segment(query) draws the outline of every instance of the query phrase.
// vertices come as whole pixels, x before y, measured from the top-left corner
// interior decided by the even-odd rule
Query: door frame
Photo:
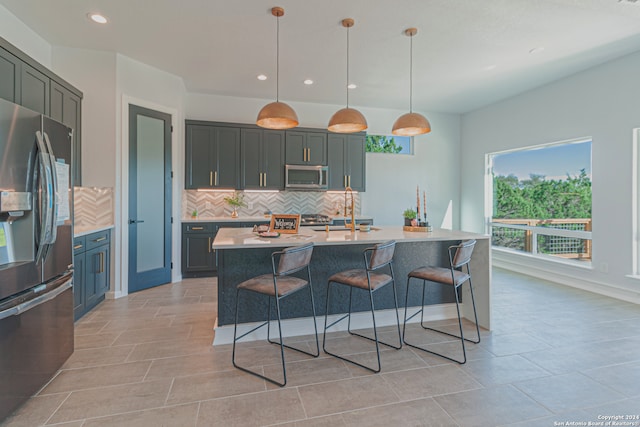
[[[171,205],[173,198],[172,184],[171,145],[171,115],[134,104],[129,104],[129,178],[129,220],[140,218],[140,214],[135,207],[139,205],[136,200],[140,190],[132,179],[132,175],[141,173],[138,167],[138,159],[136,150],[132,148],[132,143],[140,144],[139,135],[136,131],[139,125],[139,117],[151,118],[161,122],[163,131],[162,150],[164,159],[162,165],[163,176],[162,181],[162,192],[164,201],[162,211],[163,246],[164,250],[162,255],[163,267],[141,272],[136,271],[136,266],[140,260],[136,257],[139,240],[138,235],[139,230],[137,226],[132,228],[129,223],[129,281],[137,278],[138,282],[135,290],[139,291],[171,282],[171,246],[172,242],[171,229],[172,218],[171,211]],[[129,282],[129,291],[132,292],[132,282]],[[136,211],[134,216],[131,211]]]
[[[171,210],[173,222],[171,226],[172,249],[171,258],[174,267],[171,276],[171,282],[180,281],[180,228],[182,192],[180,188],[181,184],[179,177],[183,175],[181,165],[183,158],[180,142],[182,133],[181,117],[178,109],[123,94],[121,99],[120,118],[120,144],[116,144],[116,167],[114,207],[115,236],[114,243],[114,256],[115,262],[112,268],[113,278],[112,287],[106,297],[113,298],[118,298],[128,295],[129,253],[129,234],[128,230],[129,206],[129,104],[132,104],[171,115],[171,125],[173,129],[171,136],[171,169],[173,173],[172,186],[172,205]]]

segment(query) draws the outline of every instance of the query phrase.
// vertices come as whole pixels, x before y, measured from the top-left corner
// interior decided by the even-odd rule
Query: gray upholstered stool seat
[[[372,291],[387,284],[394,279],[388,274],[376,273],[370,273],[368,279],[366,270],[352,269],[354,270],[349,270],[332,275],[329,279],[330,282],[339,283],[363,289],[368,289],[370,284]]]
[[[376,373],[381,371],[379,343],[398,350],[402,347],[396,290],[392,263],[395,250],[396,241],[388,241],[363,250],[365,268],[348,270],[333,274],[328,281],[324,334],[323,341],[323,350],[328,354]],[[347,331],[352,335],[367,339],[376,343],[377,367],[373,368],[360,363],[351,358],[328,351],[326,345],[327,330],[344,319],[348,319]],[[395,307],[398,335],[398,347],[378,340],[373,294],[387,284],[391,284]],[[353,289],[360,289],[368,292],[372,317],[374,339],[351,331],[351,318]],[[328,318],[331,307],[331,293],[332,285],[340,285],[349,286],[349,312],[327,326]],[[389,274],[374,271],[385,267],[389,268]]]
[[[409,346],[447,359],[462,364],[467,363],[465,342],[480,343],[480,334],[471,279],[470,262],[476,240],[469,240],[456,245],[448,247],[449,263],[449,268],[430,266],[419,267],[408,273],[403,332],[403,343]],[[424,321],[425,290],[427,282],[450,286],[454,288],[459,330],[461,334],[457,335],[425,326]],[[422,328],[460,339],[463,355],[462,359],[456,359],[448,356],[408,342],[407,337],[407,322],[418,314],[421,314],[420,324]],[[460,304],[459,288],[468,281],[475,320],[475,326],[477,334],[477,341],[464,338],[459,304]],[[408,305],[411,279],[417,279],[422,280],[422,306],[411,316],[407,317],[409,309]],[[466,272],[461,270],[466,266]]]
[[[470,275],[461,271],[455,270],[453,272],[453,280],[451,270],[447,268],[435,267],[421,267],[412,271],[407,275],[410,277],[435,282],[443,284],[454,285],[454,280],[456,286],[470,279]]]
[[[243,282],[238,285],[238,289],[243,289],[271,296],[275,296],[274,277],[272,274],[265,274],[250,279]],[[278,279],[277,288],[279,298],[280,297],[285,296],[302,288],[308,284],[308,281],[300,278],[288,276],[283,276]]]
[[[319,357],[319,343],[317,331],[316,316],[309,265],[311,260],[313,249],[313,242],[304,245],[287,248],[271,254],[272,266],[272,273],[260,275],[244,281],[237,285],[236,298],[236,308],[232,357],[233,365],[239,369],[283,387],[287,383],[284,347],[315,357]],[[283,340],[280,309],[280,303],[284,298],[308,287],[315,334],[316,352],[312,353],[295,347],[284,344]],[[261,373],[239,365],[236,360],[236,342],[265,325],[267,326],[267,341],[272,344],[280,345],[283,378],[282,382],[269,378]],[[269,300],[266,321],[239,336],[237,334],[239,319],[241,290],[244,294],[253,293],[267,296]],[[271,341],[270,336],[271,312],[271,302],[273,298],[275,304],[279,336],[279,341]],[[291,274],[306,271],[306,279]],[[252,351],[259,351],[259,348],[253,348]]]

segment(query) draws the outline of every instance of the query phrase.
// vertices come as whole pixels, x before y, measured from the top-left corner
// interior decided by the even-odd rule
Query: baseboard
[[[570,274],[572,272],[564,272],[557,269],[550,271],[546,265],[536,265],[532,262],[531,257],[521,260],[527,262],[522,262],[510,254],[505,254],[494,252],[492,259],[493,267],[496,267],[559,284],[564,285],[605,296],[637,304],[640,304],[640,292],[618,287]]]
[[[284,337],[289,337],[307,335],[312,335],[314,330],[312,321],[310,317],[306,318],[287,319],[282,321],[282,331]],[[430,321],[457,318],[455,302],[447,304],[429,305],[424,307],[424,319]],[[215,333],[213,345],[229,344],[233,342],[234,325],[217,326],[217,319],[214,327]],[[376,323],[378,327],[390,326],[396,324],[395,309],[376,310]],[[352,329],[361,329],[371,327],[371,312],[358,312],[352,314],[351,319]],[[266,340],[266,327],[258,329],[245,337],[241,341]],[[238,334],[258,326],[260,322],[244,323],[239,326]],[[347,324],[346,320],[330,328],[328,332],[347,331]],[[316,321],[319,335],[324,330],[324,316],[317,316]],[[342,314],[328,316],[328,324],[338,319]],[[399,309],[400,323],[404,319],[404,309]],[[416,316],[407,323],[420,322],[420,316]],[[410,315],[414,312],[416,308],[410,308]]]

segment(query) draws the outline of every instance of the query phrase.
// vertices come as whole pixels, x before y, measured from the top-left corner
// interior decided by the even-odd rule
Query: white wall
[[[592,137],[593,223],[593,268],[585,269],[560,266],[555,263],[527,260],[528,267],[556,275],[559,280],[579,286],[581,282],[589,282],[595,288],[609,287],[612,293],[637,299],[640,282],[625,276],[633,273],[632,247],[634,243],[632,210],[633,144],[633,129],[640,126],[640,111],[637,104],[640,99],[640,81],[637,74],[640,69],[640,52],[580,73],[465,115],[462,119],[462,211],[461,222],[462,228],[479,232],[484,232],[484,184],[483,179],[485,153],[583,137]]]
[[[52,53],[50,44],[29,27],[27,26],[8,10],[4,6],[0,5],[0,35],[12,44],[46,67],[51,68]]]
[[[399,225],[403,224],[402,213],[408,207],[415,207],[416,197],[416,185],[420,186],[421,198],[423,190],[427,191],[429,219],[433,225],[440,226],[451,201],[453,212],[453,228],[459,228],[460,186],[458,165],[460,156],[460,120],[458,115],[423,113],[430,120],[433,132],[415,138],[415,156],[367,153],[367,177],[366,192],[362,194],[362,215],[373,216],[377,225]],[[191,93],[187,95],[185,114],[187,119],[243,123],[254,123],[260,109],[272,100],[229,97]],[[332,114],[344,106],[291,102],[292,106],[298,115],[301,127],[325,128]],[[369,125],[367,132],[377,134],[390,134],[394,121],[407,111],[355,107],[364,114]]]
[[[60,47],[54,47],[52,70],[83,92],[82,111],[82,185],[89,187],[115,187],[116,179],[115,169],[116,161],[116,54],[112,52]]]

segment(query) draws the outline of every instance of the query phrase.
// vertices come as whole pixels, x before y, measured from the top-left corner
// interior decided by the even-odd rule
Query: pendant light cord
[[[412,56],[413,46],[412,48],[413,42],[413,35],[411,35],[410,40],[410,113],[412,113],[412,83],[413,65]]]
[[[279,22],[280,18],[278,15],[277,20],[277,61],[276,82],[276,102],[279,102]]]
[[[347,27],[347,62],[347,74],[346,97],[347,101],[346,103],[346,107],[349,108],[349,87],[348,89],[349,81],[349,33],[350,27]]]

